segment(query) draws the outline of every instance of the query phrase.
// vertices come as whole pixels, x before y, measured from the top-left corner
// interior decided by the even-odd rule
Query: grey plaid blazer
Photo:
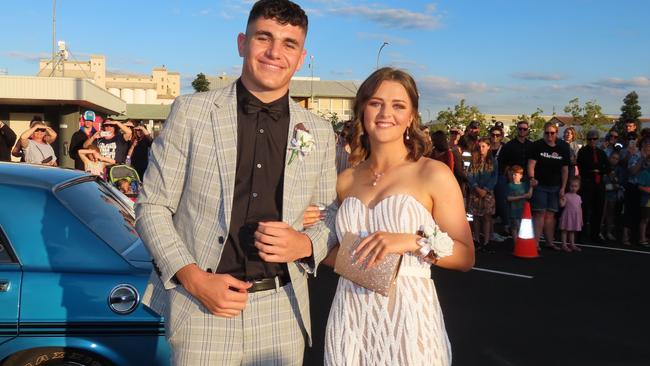
[[[222,89],[182,96],[176,99],[160,136],[155,139],[151,150],[152,154],[136,207],[136,228],[153,258],[155,268],[143,297],[143,303],[166,318],[168,337],[194,311],[208,311],[174,280],[175,273],[187,264],[195,263],[204,270],[217,268],[229,230],[235,181],[237,148],[237,122],[236,83]],[[313,262],[308,265],[302,262],[288,263],[289,272],[298,301],[301,321],[311,344],[311,328],[307,282],[308,273],[316,273],[317,266],[336,242],[333,213],[324,222],[303,231],[302,224],[304,210],[310,203],[321,203],[334,208],[336,198],[335,143],[333,131],[329,123],[290,100],[289,140],[293,137],[295,126],[301,122],[316,140],[316,148],[302,160],[297,159],[285,166],[282,220],[309,236],[313,245]],[[291,154],[287,150],[286,163]]]

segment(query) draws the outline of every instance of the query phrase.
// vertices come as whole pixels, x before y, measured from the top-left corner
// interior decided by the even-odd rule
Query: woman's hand
[[[319,206],[315,205],[310,205],[305,211],[303,218],[303,227],[308,228],[313,226],[323,219],[325,216],[325,211],[321,211]]]
[[[384,260],[386,255],[391,253],[402,254],[420,249],[420,246],[416,243],[420,236],[413,234],[390,233],[378,231],[364,238],[358,245],[353,254],[356,258],[355,263],[358,264],[363,262],[367,258],[368,260],[366,268],[370,268]]]

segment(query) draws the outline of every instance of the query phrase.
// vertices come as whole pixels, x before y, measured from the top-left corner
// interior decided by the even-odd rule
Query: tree
[[[517,131],[517,127],[516,122],[522,121],[526,121],[529,126],[529,139],[533,141],[540,139],[542,134],[543,126],[547,121],[542,115],[544,110],[537,108],[535,112],[529,115],[525,114],[520,115],[515,119],[513,119],[514,124],[510,126],[508,133],[509,138],[512,139],[516,138],[518,136]]]
[[[209,87],[210,83],[207,79],[205,75],[203,73],[199,73],[191,84],[195,91],[197,92],[201,92],[210,91]]]
[[[481,113],[477,106],[469,106],[465,104],[465,99],[461,99],[459,104],[455,105],[454,109],[448,108],[444,111],[440,111],[437,117],[438,123],[443,123],[447,129],[454,127],[464,129],[471,121],[475,120],[480,123],[482,131],[486,129],[486,120],[485,115]]]
[[[639,122],[639,118],[641,115],[641,108],[638,103],[638,97],[637,92],[633,91],[626,95],[623,101],[623,105],[621,108],[621,114],[615,125],[618,131],[621,132],[625,131],[624,124],[628,121],[634,121],[638,126]]]
[[[334,131],[338,133],[339,132],[340,132],[343,126],[344,122],[345,121],[340,121],[340,120],[337,113],[335,112],[329,112],[323,113],[325,112],[318,111],[317,113],[321,118],[330,122]]]
[[[588,101],[582,106],[580,105],[579,98],[575,98],[568,102],[570,103],[564,108],[564,113],[569,113],[574,119],[574,124],[580,127],[577,131],[577,139],[585,140],[587,132],[591,130],[596,130],[605,131],[606,127],[604,125],[610,123],[610,120],[606,117],[602,111],[602,107],[595,101]]]

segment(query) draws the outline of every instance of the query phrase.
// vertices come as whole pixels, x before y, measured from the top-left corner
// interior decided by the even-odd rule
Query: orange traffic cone
[[[538,257],[537,243],[535,242],[530,204],[526,200],[524,207],[522,218],[517,238],[515,240],[513,255],[522,258],[534,258]]]

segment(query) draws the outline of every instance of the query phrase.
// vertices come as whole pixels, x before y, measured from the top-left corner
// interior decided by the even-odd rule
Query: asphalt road
[[[511,256],[511,241],[499,245],[495,254],[478,253],[475,269],[467,273],[457,272],[434,268],[432,275],[436,285],[453,351],[453,366],[486,365],[650,365],[650,251],[636,247],[582,246],[583,251],[579,253],[565,253],[544,249],[537,259],[522,259]],[[336,288],[337,276],[328,269],[321,268],[319,276],[310,283],[310,291],[314,332],[314,347],[306,352],[305,365],[321,365],[323,358],[323,337],[330,303]]]

